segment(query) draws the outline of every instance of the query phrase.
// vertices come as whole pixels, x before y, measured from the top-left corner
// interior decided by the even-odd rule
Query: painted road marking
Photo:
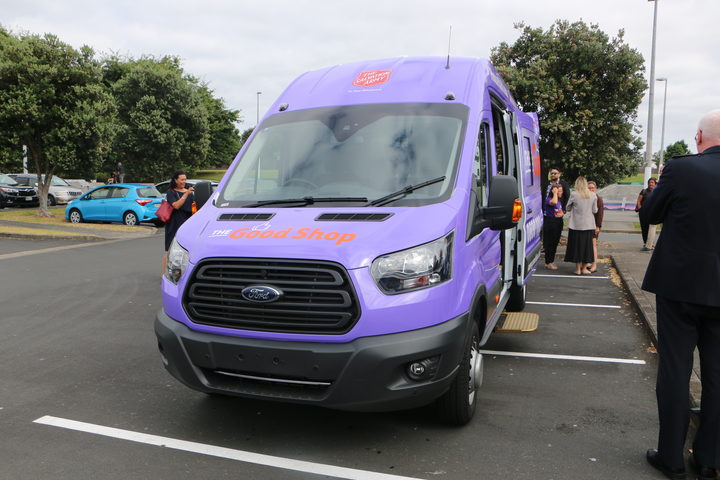
[[[581,275],[563,275],[541,274],[534,274],[533,277],[557,278],[572,278],[595,279],[609,279],[609,276],[603,276]]]
[[[170,438],[82,422],[50,416],[44,416],[35,420],[34,423],[52,426],[119,439],[183,451],[272,467],[345,479],[358,480],[422,480],[417,478],[394,475],[310,462],[244,451]]]
[[[620,306],[606,305],[584,304],[564,303],[542,302],[526,301],[527,304],[539,305],[560,306],[582,307],[597,308],[602,308],[619,309],[623,308]]]
[[[643,365],[647,364],[644,360],[632,359],[625,359],[602,357],[579,356],[563,355],[547,354],[535,353],[515,352],[480,350],[480,353],[489,355],[508,356],[523,357],[568,360],[592,362],[632,364]]]

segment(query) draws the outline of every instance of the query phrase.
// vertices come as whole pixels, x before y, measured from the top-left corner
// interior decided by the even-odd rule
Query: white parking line
[[[564,303],[542,302],[527,301],[526,303],[529,304],[539,305],[562,306],[581,307],[600,308],[621,309],[621,306],[606,305],[584,304]]]
[[[352,480],[422,480],[417,478],[394,475],[322,464],[244,451],[187,441],[87,423],[50,416],[44,416],[35,420],[34,423],[52,426],[140,443],[239,461],[272,467]]]
[[[71,249],[82,248],[92,246],[105,245],[122,241],[122,239],[118,240],[107,240],[106,241],[100,240],[91,242],[76,244],[52,247],[40,249],[24,251],[0,255],[0,260],[23,257],[26,256],[53,252]]]
[[[579,356],[563,355],[519,352],[493,351],[488,350],[480,350],[480,353],[489,355],[508,356],[523,357],[538,358],[553,359],[568,360],[592,362],[609,363],[635,364],[640,365],[644,365],[647,363],[643,360],[633,359],[625,359],[602,357]]]
[[[549,278],[547,277],[558,278],[572,278],[595,279],[609,279],[609,276],[604,276],[582,275],[583,276],[575,275],[563,275],[541,274],[534,274],[533,277],[542,277]]]

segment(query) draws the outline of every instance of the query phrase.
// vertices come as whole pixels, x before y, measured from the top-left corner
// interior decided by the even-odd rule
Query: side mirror
[[[499,175],[491,178],[489,190],[488,206],[479,208],[479,213],[474,220],[472,228],[471,236],[481,232],[483,229],[488,228],[497,231],[505,230],[513,227],[517,224],[522,212],[521,204],[519,204],[519,195],[517,181],[514,177],[505,175]]]
[[[211,182],[207,181],[203,181],[195,184],[194,187],[194,197],[196,205],[199,210],[211,197],[213,192]]]

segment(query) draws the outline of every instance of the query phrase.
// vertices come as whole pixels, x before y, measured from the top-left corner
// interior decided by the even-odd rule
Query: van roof
[[[341,105],[418,102],[425,103],[444,103],[449,92],[454,95],[454,102],[470,105],[477,104],[477,96],[482,94],[480,87],[487,83],[494,84],[506,101],[514,103],[505,83],[490,62],[485,59],[461,57],[450,57],[450,68],[446,68],[447,57],[396,57],[343,64],[308,72],[301,75],[283,92],[270,109],[269,114],[279,113],[287,105],[287,110],[294,110]]]

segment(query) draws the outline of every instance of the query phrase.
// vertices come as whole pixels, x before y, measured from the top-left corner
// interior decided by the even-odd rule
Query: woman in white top
[[[594,215],[597,211],[597,196],[589,190],[586,179],[581,175],[575,182],[575,189],[571,194],[566,209],[570,214],[568,238],[565,261],[576,263],[575,274],[579,275],[592,273],[586,266],[594,261],[594,256],[592,240],[596,226]]]

